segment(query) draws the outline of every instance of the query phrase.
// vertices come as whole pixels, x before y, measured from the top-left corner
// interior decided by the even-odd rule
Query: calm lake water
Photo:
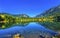
[[[56,35],[57,33],[51,30],[47,29],[41,25],[35,23],[31,23],[25,26],[20,26],[16,25],[16,26],[5,29],[1,29],[0,32],[0,37],[3,37],[5,35],[13,35],[18,33],[23,35],[26,36],[30,34],[32,35],[33,34],[42,34],[40,33],[45,34]]]

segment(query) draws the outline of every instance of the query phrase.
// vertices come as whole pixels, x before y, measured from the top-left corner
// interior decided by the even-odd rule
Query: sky
[[[0,12],[5,12],[11,14],[26,14],[31,17],[33,17],[44,12],[45,11],[51,8],[59,5],[60,4],[60,0],[0,0]]]

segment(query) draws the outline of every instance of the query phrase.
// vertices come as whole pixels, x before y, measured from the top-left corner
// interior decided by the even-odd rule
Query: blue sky
[[[6,12],[12,14],[26,14],[32,17],[37,15],[47,10],[60,4],[60,0],[0,0],[0,12]]]

